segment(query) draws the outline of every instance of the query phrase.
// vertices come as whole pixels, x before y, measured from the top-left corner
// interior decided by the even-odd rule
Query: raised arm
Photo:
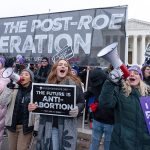
[[[118,95],[117,97],[118,93],[117,95],[118,91],[117,93],[119,87],[117,86],[113,83],[107,80],[106,80],[102,88],[101,95],[100,93],[99,100],[99,107],[103,107],[114,108],[117,102],[117,99]]]

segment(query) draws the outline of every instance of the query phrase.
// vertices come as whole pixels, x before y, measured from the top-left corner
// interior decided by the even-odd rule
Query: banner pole
[[[128,33],[128,27],[127,29],[128,25],[128,6],[126,9],[126,14],[125,12],[126,16],[125,29],[125,56],[124,60],[125,60],[124,62],[127,66],[128,64],[128,36],[129,38]]]
[[[88,85],[89,71],[89,66],[87,66],[86,80],[85,89],[85,91],[87,91]],[[86,105],[83,111],[83,115],[82,124],[82,131],[84,129],[85,115],[85,113]],[[86,100],[85,99],[85,101],[86,101]]]

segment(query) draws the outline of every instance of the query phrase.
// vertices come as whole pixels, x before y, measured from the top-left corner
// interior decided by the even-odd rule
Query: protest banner
[[[118,42],[118,53],[120,57],[123,62],[125,61],[125,54],[126,50],[125,46],[126,36],[126,14],[127,6],[115,6],[117,7],[99,8],[87,9],[81,10],[51,13],[24,16],[4,18],[0,18],[0,54],[7,56],[14,57],[18,54],[24,56],[27,61],[33,60],[38,62],[43,56],[47,56],[52,63],[52,58],[59,58],[62,56],[62,50],[67,44],[73,52],[73,54],[69,55],[66,53],[69,57],[71,61],[83,66],[101,64],[101,66],[105,66],[105,64],[109,64],[105,60],[97,58],[97,55],[100,50],[114,42]]]
[[[66,116],[71,117],[69,116],[69,112],[76,104],[76,86],[74,85],[64,85],[50,84],[34,83],[32,84],[31,101],[33,103],[37,103],[38,107],[37,109],[32,112],[35,113],[48,115],[61,116]]]

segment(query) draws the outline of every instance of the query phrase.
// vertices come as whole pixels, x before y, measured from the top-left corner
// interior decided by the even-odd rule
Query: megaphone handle
[[[127,65],[122,64],[120,67],[120,69],[121,69],[123,73],[123,77],[126,78],[130,75],[130,74],[126,66]]]

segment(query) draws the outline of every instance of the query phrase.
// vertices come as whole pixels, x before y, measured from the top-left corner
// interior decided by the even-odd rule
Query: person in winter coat
[[[143,77],[143,81],[150,86],[150,63],[149,65],[146,64],[142,67],[141,71],[142,69]]]
[[[18,87],[14,87],[16,88],[12,89],[12,93],[10,99],[10,103],[9,103],[6,115],[5,121],[5,125],[7,129],[8,137],[9,150],[27,150],[29,147],[31,140],[33,132],[38,130],[38,116],[31,114],[29,116],[28,105],[30,102],[30,97],[32,85],[32,83],[34,80],[34,76],[31,70],[27,69],[23,69],[21,72],[20,76],[22,80],[21,81]]]
[[[115,81],[120,77],[119,74],[116,74],[117,70],[116,69],[111,72],[111,76],[113,74],[116,78],[110,79],[114,82],[111,82],[107,80],[104,84],[101,93],[99,97],[99,107],[101,107],[114,108],[115,114],[115,121],[111,139],[110,150],[149,150],[150,148],[150,137],[144,116],[144,111],[142,111],[141,102],[142,101],[141,97],[148,98],[149,95],[150,97],[150,88],[142,81],[143,77],[142,73],[139,66],[135,65],[129,68],[130,75],[126,80],[122,79],[119,83],[121,84],[116,84]]]
[[[35,74],[34,78],[36,83],[45,83],[49,74],[51,69],[51,64],[50,66],[49,61],[47,57],[43,57],[41,61],[41,66],[35,73]]]
[[[4,72],[5,68],[5,61],[6,61],[4,57],[2,56],[0,56],[0,94],[1,94],[6,86],[10,81],[11,80],[7,78],[3,78],[2,73]]]
[[[93,118],[92,125],[92,134],[91,139],[90,150],[99,150],[100,144],[103,134],[104,134],[104,150],[109,150],[109,147],[111,139],[111,134],[113,129],[114,119],[114,109],[112,108],[107,108],[103,107],[99,108],[98,105],[98,98],[101,92],[102,87],[104,82],[105,82],[107,76],[107,72],[109,68],[106,70],[105,71],[100,68],[96,68],[92,70],[91,70],[89,74],[89,78],[90,84],[88,89],[85,93],[85,98],[88,99],[91,97],[94,97],[94,101],[90,106],[90,110],[92,114]]]
[[[62,149],[69,150],[74,150],[76,149],[77,139],[77,117],[80,112],[84,109],[84,101],[83,92],[81,87],[81,83],[80,79],[76,76],[72,74],[71,69],[71,67],[67,60],[63,59],[59,59],[53,66],[51,72],[48,77],[48,83],[51,84],[58,84],[71,85],[75,85],[76,87],[76,105],[69,113],[70,117],[60,116],[40,115],[40,120],[38,134],[37,142],[36,146],[36,150],[64,150]],[[30,111],[34,110],[37,108],[36,104],[31,103],[33,104],[29,104],[29,107],[28,107]],[[72,99],[69,100],[72,101]]]
[[[0,150],[1,148],[3,138],[5,123],[5,118],[7,107],[8,102],[9,104],[9,97],[11,93],[11,91],[10,90],[6,92],[5,89],[7,85],[10,81],[11,80],[7,78],[3,78],[2,74],[5,69],[4,67],[5,65],[5,58],[2,56],[0,56]]]

